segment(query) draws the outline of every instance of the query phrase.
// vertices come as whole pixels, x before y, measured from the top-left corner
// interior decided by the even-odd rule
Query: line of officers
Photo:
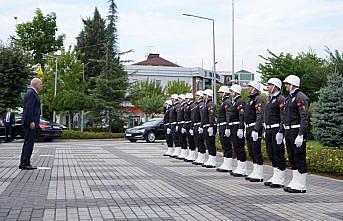
[[[218,111],[212,99],[213,91],[209,89],[202,91],[197,91],[194,99],[192,93],[182,94],[174,94],[164,103],[165,111],[164,119],[166,138],[168,149],[164,156],[168,156],[208,168],[216,168],[216,151],[215,136],[219,132],[220,142],[222,147],[224,159],[222,165],[216,169],[220,172],[228,172],[235,177],[242,177],[251,182],[264,182],[262,147],[261,142],[264,135],[267,152],[273,167],[273,176],[263,184],[275,188],[284,188],[285,192],[296,193],[306,193],[307,168],[306,163],[306,138],[309,120],[308,116],[309,104],[309,99],[300,89],[300,78],[294,75],[290,75],[283,81],[288,95],[286,99],[280,92],[282,84],[280,79],[274,78],[268,79],[268,87],[269,97],[266,104],[261,95],[261,88],[259,83],[255,81],[250,81],[247,90],[249,94],[249,102],[245,103],[241,96],[242,89],[239,85],[221,86],[218,91],[222,101]],[[292,171],[292,178],[289,184],[285,184],[286,177],[285,148],[285,143]],[[247,144],[248,153],[253,162],[253,168],[249,175],[247,169],[245,144]],[[233,150],[236,154],[237,160],[237,167],[233,169]],[[206,146],[208,151],[208,157],[206,160]]]

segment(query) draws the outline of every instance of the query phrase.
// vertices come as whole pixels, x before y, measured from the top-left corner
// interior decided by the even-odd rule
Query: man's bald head
[[[42,88],[43,87],[42,82],[39,78],[33,78],[31,81],[31,86],[39,92]]]

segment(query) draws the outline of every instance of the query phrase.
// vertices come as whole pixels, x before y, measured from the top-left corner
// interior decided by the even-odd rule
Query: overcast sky
[[[134,53],[129,54],[124,57],[137,62],[145,59],[146,54],[150,52],[158,53],[163,57],[184,67],[202,67],[212,70],[212,29],[211,22],[183,16],[182,13],[194,14],[215,19],[215,30],[217,70],[231,70],[231,39],[231,0],[118,0],[119,19],[118,24],[120,47],[122,51],[133,49]],[[312,49],[321,57],[325,57],[325,46],[343,51],[343,0],[235,0],[235,71],[242,68],[255,72],[261,59],[258,55],[267,55],[267,48],[275,52],[289,52],[293,54]],[[14,16],[18,17],[17,22],[20,23],[32,20],[36,8],[41,8],[45,14],[52,12],[57,13],[58,32],[66,34],[65,45],[76,44],[75,38],[82,28],[82,19],[93,15],[94,9],[96,5],[104,18],[107,13],[107,0],[10,0],[0,0],[1,9],[0,20],[1,27],[0,39],[4,41],[14,33],[16,23]]]

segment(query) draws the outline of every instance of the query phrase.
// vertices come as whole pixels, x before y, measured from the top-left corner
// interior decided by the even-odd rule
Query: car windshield
[[[160,122],[161,124],[161,119],[155,118],[157,119],[152,119],[142,124],[142,126],[154,126],[159,124]]]

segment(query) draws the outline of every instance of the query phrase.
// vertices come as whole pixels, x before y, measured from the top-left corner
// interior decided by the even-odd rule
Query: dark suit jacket
[[[11,124],[15,124],[15,116],[13,112],[11,112],[10,115],[10,122],[9,123]],[[5,112],[3,116],[3,123],[7,123],[6,121],[7,113],[9,112]]]
[[[40,98],[38,94],[34,89],[30,88],[27,92],[24,97],[23,106],[23,113],[22,122],[24,126],[28,126],[31,124],[30,123],[34,122],[37,128],[39,125],[41,112],[40,111]]]

